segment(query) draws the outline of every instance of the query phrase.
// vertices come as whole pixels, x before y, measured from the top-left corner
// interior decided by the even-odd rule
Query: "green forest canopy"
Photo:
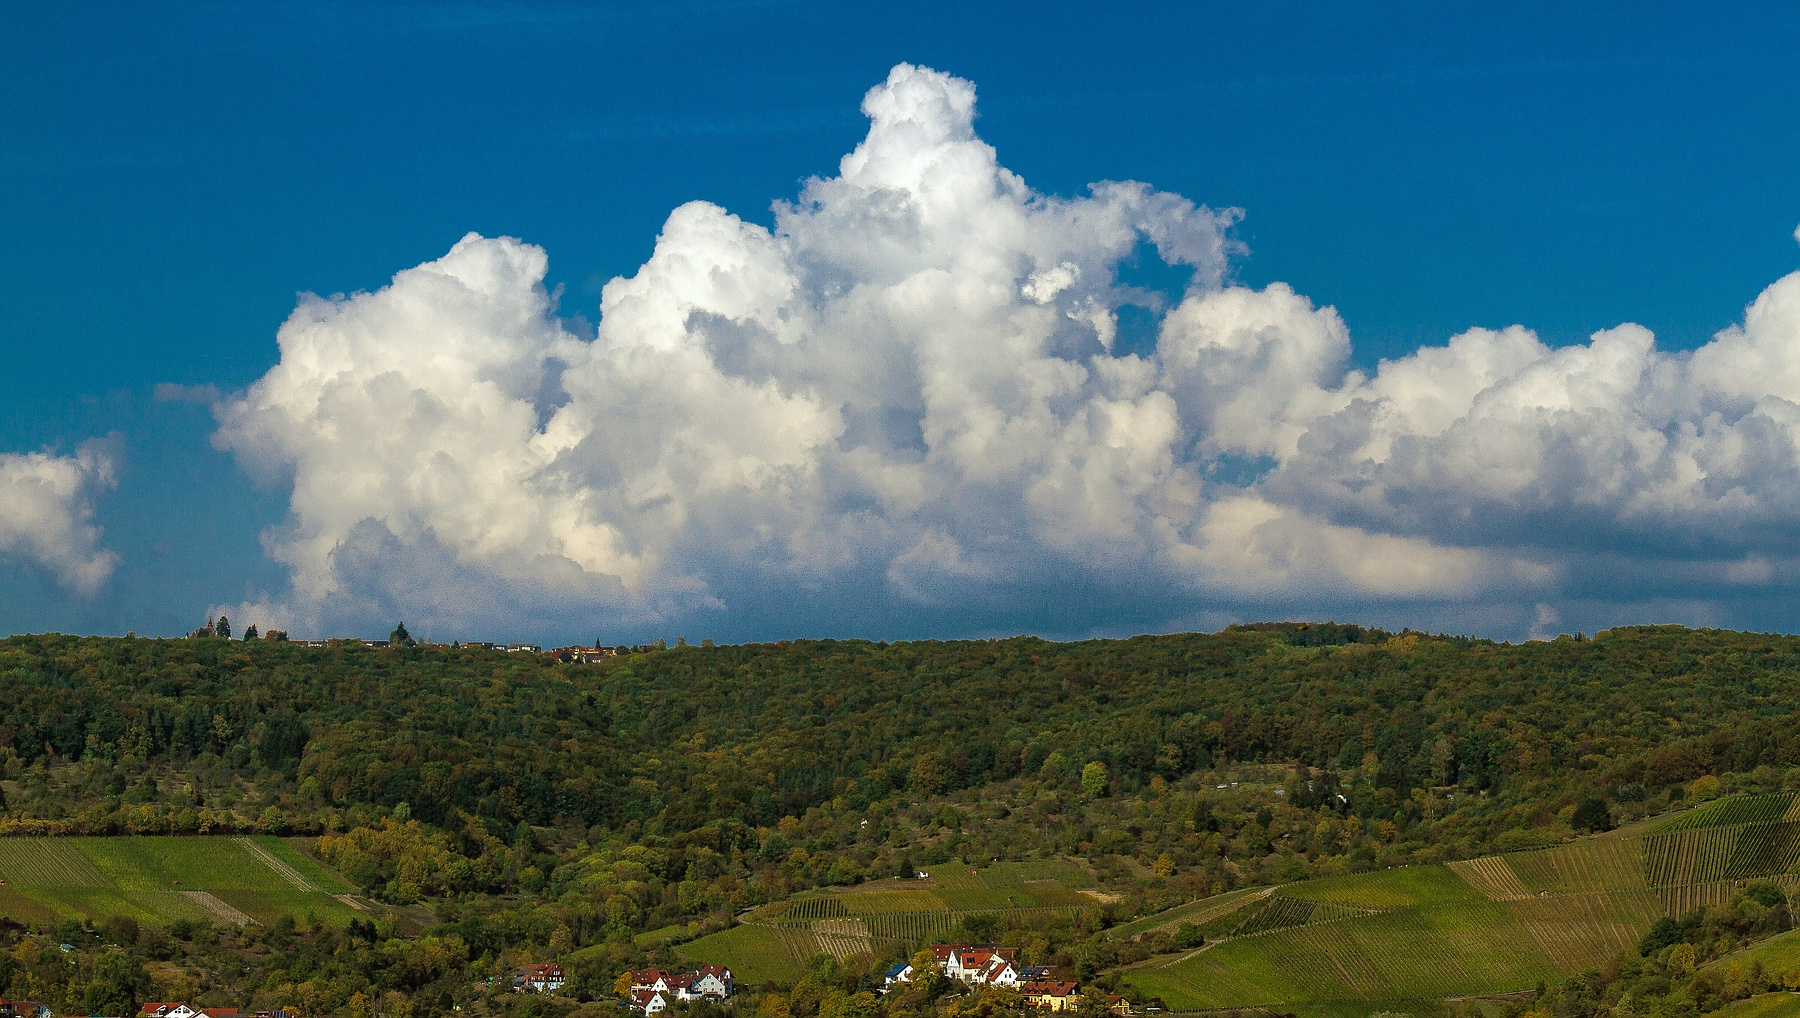
[[[1613,630],[1596,638],[1515,645],[1339,626],[1280,625],[1223,632],[1058,644],[1035,639],[884,644],[834,640],[663,650],[587,665],[557,665],[542,656],[431,648],[297,647],[285,643],[18,636],[0,642],[0,743],[22,760],[216,755],[289,772],[303,789],[289,825],[307,830],[310,808],[408,805],[413,818],[441,825],[463,810],[508,833],[518,824],[653,825],[667,834],[724,821],[762,827],[838,797],[865,802],[900,793],[929,795],[1098,760],[1124,792],[1225,761],[1291,762],[1329,771],[1375,763],[1366,810],[1406,823],[1411,790],[1447,785],[1490,795],[1463,808],[1500,823],[1496,805],[1589,788],[1616,802],[1708,772],[1800,763],[1800,733],[1790,724],[1800,639],[1658,626]]]

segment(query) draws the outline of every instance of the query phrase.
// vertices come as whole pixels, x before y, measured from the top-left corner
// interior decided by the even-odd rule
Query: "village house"
[[[651,991],[673,994],[669,981],[672,974],[666,970],[656,969],[649,970],[637,970],[630,973],[631,981],[631,989],[633,993],[640,991]]]
[[[1072,981],[1033,981],[1021,984],[1020,989],[1023,1001],[1026,1005],[1045,1009],[1051,1011],[1059,1011],[1075,1007],[1081,1001],[1078,984]]]
[[[704,966],[695,972],[689,988],[695,997],[718,1000],[728,999],[734,992],[732,971],[728,968],[723,966]]]
[[[513,981],[513,992],[525,992],[545,994],[554,993],[565,984],[565,974],[563,968],[556,963],[541,963],[522,966],[517,972]]]
[[[647,1015],[656,1012],[647,1009],[653,998],[657,1002],[655,1010],[661,1010],[670,998],[682,1001],[706,999],[721,1002],[731,997],[735,990],[733,973],[729,968],[722,966],[706,966],[692,971],[679,974],[660,969],[638,970],[630,973],[632,1006]]]
[[[667,1004],[662,992],[654,989],[633,990],[630,999],[631,1008],[646,1016],[655,1015],[666,1008]]]
[[[1017,949],[988,945],[933,945],[931,949],[938,968],[946,977],[976,986],[1017,986],[1018,972],[1016,961]]]
[[[940,945],[931,945],[935,966],[946,977],[973,986],[994,986],[1016,988],[1022,982],[1021,969],[1017,962],[1017,949],[988,944],[980,945]],[[900,962],[885,972],[883,978],[884,989],[912,981],[915,974],[912,965]]]
[[[252,1018],[235,1007],[194,1007],[185,1003],[175,1002],[154,1002],[144,1004],[138,1014],[138,1018]],[[284,1009],[255,1011],[253,1018],[293,1018],[290,1012]],[[0,1009],[0,1018],[8,1018],[4,1011]]]
[[[550,652],[552,657],[567,663],[597,663],[618,654],[618,649],[602,646],[588,647],[576,645],[557,648]]]
[[[18,1000],[9,1000],[0,998],[0,1018],[52,1018],[52,1010],[45,1004],[36,1001]]]

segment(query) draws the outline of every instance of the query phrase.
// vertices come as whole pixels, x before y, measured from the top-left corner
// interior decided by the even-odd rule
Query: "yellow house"
[[[1071,981],[1037,981],[1020,984],[1020,990],[1024,1003],[1029,1006],[1040,1007],[1054,1012],[1075,1007],[1080,1001],[1078,984]]]

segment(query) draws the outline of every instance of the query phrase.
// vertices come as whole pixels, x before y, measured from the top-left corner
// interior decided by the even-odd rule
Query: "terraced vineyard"
[[[694,962],[731,965],[735,971],[752,971],[778,982],[796,977],[805,961],[821,952],[841,959],[872,952],[877,941],[898,941],[909,945],[946,936],[962,917],[976,913],[1019,917],[1054,916],[1095,904],[1096,899],[1081,892],[1095,884],[1091,874],[1066,860],[1033,860],[974,869],[965,865],[947,865],[931,872],[929,878],[906,881],[884,881],[841,892],[805,895],[757,908],[741,918],[740,926],[682,945],[677,951]],[[765,979],[740,975],[753,984]]]
[[[1666,822],[1644,838],[1646,880],[1654,887],[1674,887],[1737,880],[1752,876],[1788,873],[1800,862],[1800,804],[1792,794],[1728,798],[1688,812]]]
[[[765,983],[791,983],[802,975],[802,962],[817,952],[816,945],[801,941],[793,931],[760,925],[739,925],[729,930],[698,939],[679,946],[676,951],[696,962],[729,966],[740,986],[759,986]]]
[[[1603,836],[1553,848],[1432,866],[1315,880],[1195,902],[1120,928],[1116,935],[1136,935],[1189,922],[1213,924],[1206,948],[1129,971],[1127,980],[1178,1009],[1374,1002],[1515,991],[1598,965],[1639,941],[1657,917],[1729,900],[1750,877],[1772,878],[1791,888],[1800,883],[1800,821],[1795,795],[1729,798],[1680,815],[1646,831]]]
[[[126,915],[148,925],[164,925],[179,919],[205,922],[268,925],[284,914],[303,922],[309,915],[340,926],[355,913],[336,896],[353,890],[340,879],[275,838],[192,837],[36,838],[0,838],[0,915],[28,924],[67,918],[97,919]]]
[[[1247,916],[1230,929],[1230,936],[1246,936],[1274,930],[1373,914],[1379,909],[1328,901],[1316,901],[1277,893],[1270,896],[1259,908],[1242,910]]]
[[[1799,887],[1800,826],[1796,796],[1723,799],[1644,830],[1617,833],[1537,851],[1227,892],[1114,928],[1114,937],[1134,937],[1193,923],[1209,938],[1206,947],[1128,971],[1124,978],[1176,1008],[1342,1006],[1522,990],[1598,965],[1636,944],[1658,917],[1729,900],[1747,876],[1767,877]],[[842,958],[871,951],[882,942],[922,943],[945,937],[966,914],[991,913],[1023,918],[1059,914],[1094,903],[1091,877],[1072,862],[1051,860],[989,867],[945,866],[920,881],[885,881],[852,890],[802,896],[753,910],[733,929],[679,947],[691,961],[729,964],[751,982],[792,980],[809,957],[822,953]]]
[[[1112,932],[1114,936],[1134,938],[1144,934],[1162,931],[1175,932],[1182,924],[1194,924],[1206,932],[1209,928],[1217,929],[1217,922],[1222,919],[1232,920],[1222,933],[1236,927],[1238,913],[1258,904],[1263,899],[1275,893],[1274,888],[1245,888],[1202,899],[1116,927]]]
[[[1793,808],[1796,796],[1790,792],[1770,795],[1738,796],[1718,800],[1678,815],[1661,825],[1659,831],[1673,831],[1693,828],[1726,826],[1749,823],[1759,823],[1796,818],[1788,815]]]

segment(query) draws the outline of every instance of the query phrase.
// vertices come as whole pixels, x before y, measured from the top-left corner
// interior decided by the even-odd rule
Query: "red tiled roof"
[[[1058,981],[1037,981],[1024,984],[1020,989],[1022,994],[1029,996],[1055,996],[1060,997],[1074,995],[1078,990],[1078,984],[1074,982]]]

